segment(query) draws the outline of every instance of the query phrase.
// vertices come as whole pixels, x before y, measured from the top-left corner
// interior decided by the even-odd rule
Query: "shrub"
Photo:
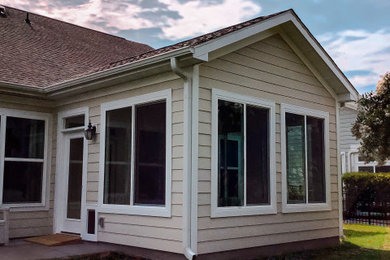
[[[345,208],[348,211],[352,211],[364,207],[369,207],[377,211],[382,211],[383,207],[387,207],[390,202],[390,173],[377,173],[355,172],[343,174],[344,191],[346,199]]]

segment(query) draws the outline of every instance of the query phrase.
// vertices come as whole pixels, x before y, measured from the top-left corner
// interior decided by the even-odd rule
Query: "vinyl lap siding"
[[[172,89],[172,192],[172,217],[170,218],[104,213],[99,213],[98,217],[103,217],[105,220],[104,228],[98,228],[98,241],[127,245],[173,252],[182,253],[182,212],[183,192],[182,187],[183,165],[183,124],[184,108],[183,104],[184,100],[183,81],[175,75],[171,73],[167,73],[161,75],[107,88],[87,94],[80,95],[76,100],[74,99],[65,100],[60,110],[70,109],[79,107],[88,106],[91,123],[97,125],[97,135],[95,141],[88,144],[88,167],[87,190],[87,204],[97,204],[98,198],[99,164],[100,134],[101,103],[137,96],[170,88]]]
[[[352,126],[356,119],[357,113],[357,111],[346,107],[344,107],[340,109],[340,151],[343,152],[347,152],[354,147],[360,146],[359,145],[360,141],[356,139],[352,134],[351,130]]]
[[[49,168],[48,174],[51,174],[50,179],[50,197],[48,202],[49,206],[49,210],[38,210],[30,209],[27,211],[11,211],[9,219],[10,219],[9,234],[10,238],[26,237],[43,235],[52,233],[53,227],[53,212],[54,186],[55,158],[56,120],[53,116],[52,121],[53,127],[51,132],[53,140],[51,146],[53,151],[51,154],[51,171]],[[19,110],[44,112],[45,113],[51,113],[52,111],[51,107],[53,103],[39,100],[40,106],[37,106],[38,101],[28,98],[23,98],[5,95],[1,94],[0,97],[0,108],[5,108]]]
[[[337,181],[337,163],[335,101],[327,91],[302,62],[279,36],[274,36],[200,66],[199,103],[199,176],[198,193],[199,197],[198,216],[198,253],[203,254],[207,253],[303,240],[338,236],[338,204]],[[220,89],[241,94],[276,101],[276,146],[277,214],[273,215],[214,218],[210,218],[211,166],[211,108],[212,88]],[[281,158],[280,103],[285,103],[329,112],[330,130],[331,196],[332,211],[281,214]]]

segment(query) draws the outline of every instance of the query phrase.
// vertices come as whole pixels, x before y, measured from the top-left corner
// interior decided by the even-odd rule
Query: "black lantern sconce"
[[[96,134],[96,126],[92,126],[91,122],[89,122],[88,127],[85,129],[84,134],[86,139],[89,140],[93,140],[95,138]]]

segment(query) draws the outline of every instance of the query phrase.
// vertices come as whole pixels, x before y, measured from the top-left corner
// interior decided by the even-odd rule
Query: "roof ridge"
[[[165,49],[167,49],[171,47],[183,45],[192,41],[199,38],[206,37],[206,36],[215,34],[221,32],[230,28],[233,28],[241,25],[250,24],[242,27],[247,27],[255,24],[266,19],[288,12],[292,12],[295,14],[294,10],[291,8],[285,10],[278,12],[266,15],[256,17],[252,19],[248,20],[228,26],[218,29],[214,31],[203,34],[175,43],[165,46],[136,55],[132,56],[116,61],[112,62],[109,64],[110,66],[118,64],[121,64],[126,61],[130,61],[135,58],[145,55],[149,53],[155,52],[157,53]],[[256,20],[260,20],[258,22],[254,23],[252,22]]]
[[[12,9],[19,11],[28,13],[34,15],[38,16],[52,20],[63,23],[73,26],[77,27],[98,33],[113,37],[117,38],[133,43],[146,45],[152,48],[152,47],[147,44],[133,41],[131,40],[126,39],[126,38],[115,35],[105,32],[90,28],[79,25],[69,22],[65,21],[55,18],[53,18],[43,15],[33,12],[5,5],[1,5],[0,3],[0,6],[2,6],[6,8],[6,12],[7,10],[7,8]]]

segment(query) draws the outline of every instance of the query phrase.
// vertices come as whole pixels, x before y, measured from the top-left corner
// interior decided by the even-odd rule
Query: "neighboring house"
[[[340,110],[340,148],[342,169],[342,173],[349,172],[390,172],[390,161],[386,161],[384,165],[379,166],[377,162],[373,162],[365,163],[363,159],[359,155],[358,149],[360,145],[360,140],[357,140],[352,134],[351,130],[352,126],[356,119],[357,115],[357,106],[355,102],[350,102],[345,104]]]
[[[0,207],[10,207],[10,234],[12,238],[41,235],[56,232],[79,233],[84,240],[114,243],[160,251],[160,256],[168,259],[197,256],[201,259],[253,258],[262,254],[274,254],[290,250],[305,249],[337,244],[342,230],[337,130],[339,104],[357,99],[358,93],[292,10],[261,17],[173,45],[154,50],[147,46],[37,15],[29,14],[29,24],[25,22],[26,12],[6,7],[6,15],[0,18],[2,37],[0,43],[0,107],[1,123],[0,138]],[[83,133],[89,121],[98,128],[94,140],[86,140]]]

